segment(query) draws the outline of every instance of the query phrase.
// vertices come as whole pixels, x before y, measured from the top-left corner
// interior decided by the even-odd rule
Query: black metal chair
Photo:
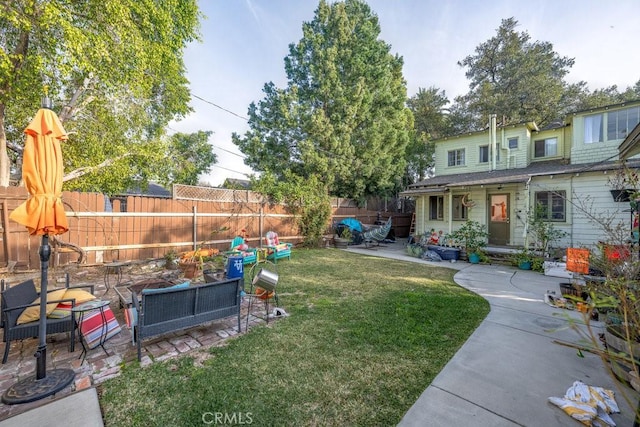
[[[27,307],[40,305],[33,303],[39,296],[33,280],[31,279],[9,288],[2,279],[1,286],[1,312],[3,335],[3,340],[5,344],[5,349],[2,364],[7,362],[11,342],[28,338],[37,338],[39,334],[39,320],[17,325],[18,318]],[[73,314],[61,319],[47,318],[47,335],[70,332],[70,352],[74,352],[75,344],[75,338],[76,324]],[[65,288],[87,288],[92,295],[94,291],[93,285],[77,286],[69,287],[68,275]],[[70,302],[75,307],[75,299],[65,299],[63,300],[47,301],[47,303],[60,302]]]

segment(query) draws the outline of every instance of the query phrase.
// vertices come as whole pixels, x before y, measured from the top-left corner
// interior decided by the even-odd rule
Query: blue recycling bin
[[[243,265],[244,265],[244,261],[242,256],[229,256],[227,263],[227,279],[239,278],[243,278],[244,274]]]

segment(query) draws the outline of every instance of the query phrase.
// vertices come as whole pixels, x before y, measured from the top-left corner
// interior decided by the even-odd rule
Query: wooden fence
[[[136,260],[162,257],[171,250],[181,252],[202,246],[228,250],[230,241],[244,229],[250,246],[259,247],[266,232],[272,230],[277,232],[281,240],[296,243],[301,241],[293,216],[287,212],[284,206],[265,203],[259,194],[243,190],[208,189],[197,195],[185,196],[184,191],[174,189],[174,198],[163,198],[140,196],[110,197],[97,193],[64,192],[62,196],[69,223],[69,232],[57,237],[63,244],[56,243],[52,237],[53,255],[50,262],[56,267],[80,261],[80,254],[69,246],[80,247],[86,256],[82,263],[97,264],[118,260]],[[41,266],[38,251],[42,236],[30,236],[25,227],[9,219],[9,213],[28,197],[26,189],[19,187],[0,187],[1,223],[0,268],[36,269]],[[333,223],[347,217],[355,217],[365,224],[373,224],[378,220],[393,216],[394,233],[398,237],[408,237],[411,214],[374,211],[358,208],[347,199],[333,199]],[[328,225],[327,234],[332,233]]]

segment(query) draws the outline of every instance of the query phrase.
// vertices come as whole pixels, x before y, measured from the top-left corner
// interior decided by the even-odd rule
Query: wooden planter
[[[617,354],[628,358],[629,352],[629,344],[624,337],[623,327],[620,325],[608,325],[605,330],[605,341],[609,354],[613,355]],[[624,360],[621,358],[609,356],[611,369],[618,380],[624,383],[629,384],[638,392],[640,388],[636,381],[632,381],[630,374],[635,368],[630,360]],[[636,366],[640,365],[640,342],[633,342],[631,345],[631,350]]]

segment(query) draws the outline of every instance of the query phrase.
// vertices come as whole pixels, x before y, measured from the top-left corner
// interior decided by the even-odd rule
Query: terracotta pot
[[[178,263],[179,270],[180,269],[181,270],[185,278],[187,278],[191,279],[196,277],[198,273],[199,268],[199,264],[196,262],[184,262],[182,261]]]

